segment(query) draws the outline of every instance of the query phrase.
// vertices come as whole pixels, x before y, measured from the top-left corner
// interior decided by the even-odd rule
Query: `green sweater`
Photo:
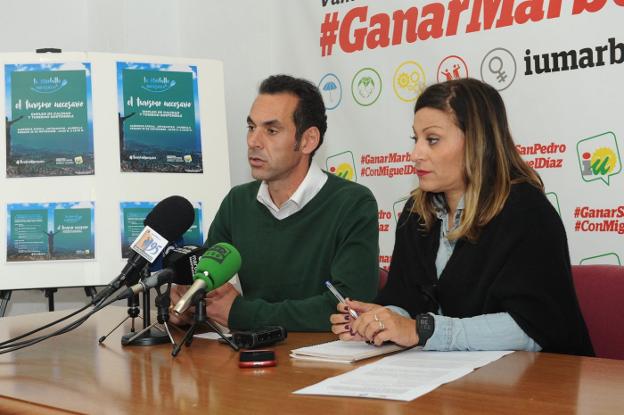
[[[298,212],[282,220],[278,220],[256,198],[261,182],[257,181],[234,187],[224,199],[210,228],[207,241],[208,246],[220,242],[229,242],[241,252],[242,265],[238,273],[244,295],[236,298],[230,311],[228,324],[231,329],[251,329],[271,325],[280,325],[291,331],[326,331],[330,329],[329,316],[336,311],[337,300],[325,287],[324,281],[330,280],[345,297],[366,301],[372,300],[376,294],[378,281],[378,228],[376,199],[366,187],[328,174],[328,179],[318,194]]]

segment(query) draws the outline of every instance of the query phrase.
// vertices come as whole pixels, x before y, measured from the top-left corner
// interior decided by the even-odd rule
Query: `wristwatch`
[[[429,338],[433,335],[435,327],[435,322],[434,318],[431,314],[425,313],[421,313],[416,316],[416,330],[419,340],[416,346],[424,346]]]

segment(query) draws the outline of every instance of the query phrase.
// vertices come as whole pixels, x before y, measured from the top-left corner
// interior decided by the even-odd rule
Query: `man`
[[[327,127],[324,103],[317,87],[305,80],[278,74],[263,81],[247,118],[248,157],[252,175],[256,181],[234,187],[223,201],[209,230],[206,247],[222,241],[230,243],[241,252],[242,265],[238,274],[242,289],[242,296],[230,283],[207,293],[206,314],[213,320],[232,329],[251,329],[271,325],[280,325],[291,331],[325,331],[330,329],[329,316],[335,310],[336,300],[323,283],[329,279],[345,297],[372,299],[376,293],[378,277],[378,237],[377,204],[371,192],[365,187],[324,172],[311,159],[322,142]],[[179,289],[172,294],[174,304],[180,294]]]

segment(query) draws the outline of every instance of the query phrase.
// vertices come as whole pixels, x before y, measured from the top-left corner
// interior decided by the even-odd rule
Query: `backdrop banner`
[[[621,264],[624,257],[624,179],[622,171],[624,124],[621,93],[624,89],[624,0],[528,1],[509,0],[391,1],[323,1],[279,2],[274,37],[275,65],[283,72],[307,78],[318,84],[328,109],[329,126],[326,141],[316,157],[317,163],[330,172],[368,186],[376,196],[379,204],[380,266],[388,267],[391,257],[397,217],[410,193],[418,184],[413,163],[409,159],[414,102],[426,86],[443,80],[470,77],[485,81],[499,90],[506,104],[517,149],[527,162],[536,169],[544,181],[548,198],[559,213],[565,225],[573,264],[600,263]]]

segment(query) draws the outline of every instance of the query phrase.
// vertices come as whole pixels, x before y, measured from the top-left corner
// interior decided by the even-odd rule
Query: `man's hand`
[[[222,286],[211,291],[206,296],[206,315],[216,322],[226,327],[228,327],[229,314],[233,303],[236,297],[240,295],[231,283],[227,283]]]

